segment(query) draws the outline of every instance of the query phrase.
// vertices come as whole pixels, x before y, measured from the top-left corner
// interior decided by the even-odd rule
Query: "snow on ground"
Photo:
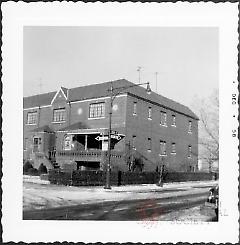
[[[215,216],[214,210],[210,210],[204,211],[204,206],[197,206],[192,208],[175,211],[167,214],[162,215],[156,219],[159,221],[166,221],[179,222],[177,221],[190,223],[193,222],[203,222],[210,221],[211,218]]]
[[[199,193],[207,191],[204,188],[200,189],[195,189],[191,187],[215,185],[217,182],[213,181],[172,183],[166,183],[163,187],[159,187],[154,184],[142,185],[115,186],[110,190],[104,189],[103,186],[91,187],[80,187],[68,186],[52,185],[47,181],[40,180],[39,176],[24,176],[23,181],[23,209],[28,210],[57,207],[62,206],[67,206],[80,204],[95,203],[105,201],[116,201],[140,199],[157,198],[163,198],[174,195],[179,195],[179,191],[183,188],[185,189],[184,194]],[[174,188],[175,191],[168,192],[166,191]]]

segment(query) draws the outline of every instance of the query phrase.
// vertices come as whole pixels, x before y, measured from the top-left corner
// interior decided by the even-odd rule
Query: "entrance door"
[[[39,150],[41,142],[41,138],[38,137],[34,137],[33,140],[33,152],[39,152]]]

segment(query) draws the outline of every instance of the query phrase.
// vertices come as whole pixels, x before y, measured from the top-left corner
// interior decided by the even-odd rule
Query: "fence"
[[[55,184],[69,185],[78,186],[101,186],[105,185],[106,177],[106,173],[102,171],[82,171],[62,172],[59,170],[49,170],[49,179],[50,183]],[[122,172],[112,172],[110,176],[111,185],[118,185],[141,184],[153,184],[158,182],[159,178],[159,174],[155,172],[144,172],[140,173],[130,172]],[[195,173],[175,172],[165,173],[163,182],[173,182],[190,181],[211,180],[214,176],[210,173]]]

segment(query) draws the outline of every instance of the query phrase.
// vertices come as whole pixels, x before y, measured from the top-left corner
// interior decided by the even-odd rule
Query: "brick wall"
[[[175,112],[152,103],[130,95],[123,95],[114,100],[113,106],[112,123],[112,129],[127,136],[115,146],[115,150],[129,152],[128,141],[132,146],[132,136],[136,135],[136,149],[144,159],[144,171],[155,171],[157,166],[163,163],[171,171],[188,171],[191,165],[197,167],[198,143],[198,125],[197,121],[179,113]],[[60,98],[56,98],[52,106],[46,107],[39,109],[24,110],[24,138],[28,138],[28,144],[32,144],[32,138],[34,134],[31,131],[36,128],[47,125],[54,131],[78,122],[81,122],[89,128],[106,128],[106,133],[109,126],[109,98],[102,98],[91,100],[87,100],[70,104],[66,102],[64,95]],[[99,102],[105,102],[105,117],[100,119],[89,119],[89,107],[91,103],[97,103]],[[65,122],[57,123],[53,123],[53,110],[57,108],[66,108],[67,117]],[[33,111],[37,111],[40,115],[39,122],[35,125],[26,125],[27,113]],[[160,149],[160,140],[166,141],[167,145],[167,154],[163,157],[159,157]],[[167,127],[160,126],[160,111],[165,111],[167,114]],[[62,150],[63,138],[65,134],[61,133],[56,134],[57,149]],[[44,150],[46,151],[48,147],[55,145],[55,141],[54,136],[51,136],[51,143],[45,142]],[[171,154],[171,143],[176,143],[176,155]],[[193,153],[191,158],[187,158],[188,148],[191,144]],[[133,102],[137,102],[137,115],[133,115]],[[188,121],[192,120],[192,133],[188,134]],[[173,113],[176,117],[176,127],[171,126]],[[152,107],[152,119],[148,120],[148,108]],[[28,158],[31,150],[30,148],[24,152],[24,158]],[[151,138],[151,151],[148,151],[148,138]]]
[[[132,145],[132,136],[135,134],[136,150],[142,154],[151,161],[145,161],[145,165],[144,170],[149,171],[154,171],[157,165],[162,162],[167,166],[169,170],[178,171],[187,171],[190,164],[196,166],[197,166],[198,142],[197,128],[198,126],[197,120],[191,119],[186,116],[142,100],[132,96],[127,96],[127,101],[126,135],[126,142],[130,141]],[[160,140],[166,141],[167,156],[161,157],[159,156],[160,150]],[[167,127],[160,125],[160,111],[165,111],[167,114]],[[187,156],[188,152],[188,145],[192,145],[192,151],[194,153],[190,160]],[[176,142],[176,154],[171,154],[171,144]],[[188,133],[188,121],[191,120],[193,125],[192,128],[192,134]],[[176,115],[176,127],[171,126],[172,115]],[[137,115],[133,115],[133,103],[137,102]],[[148,120],[148,108],[152,107],[152,119]],[[152,147],[150,153],[148,150],[148,138],[151,138]]]

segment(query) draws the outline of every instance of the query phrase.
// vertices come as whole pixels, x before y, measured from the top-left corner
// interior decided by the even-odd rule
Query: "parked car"
[[[209,190],[209,193],[207,198],[206,205],[214,208],[215,210],[215,212],[218,219],[218,215],[219,201],[219,187],[218,185],[214,187]]]

